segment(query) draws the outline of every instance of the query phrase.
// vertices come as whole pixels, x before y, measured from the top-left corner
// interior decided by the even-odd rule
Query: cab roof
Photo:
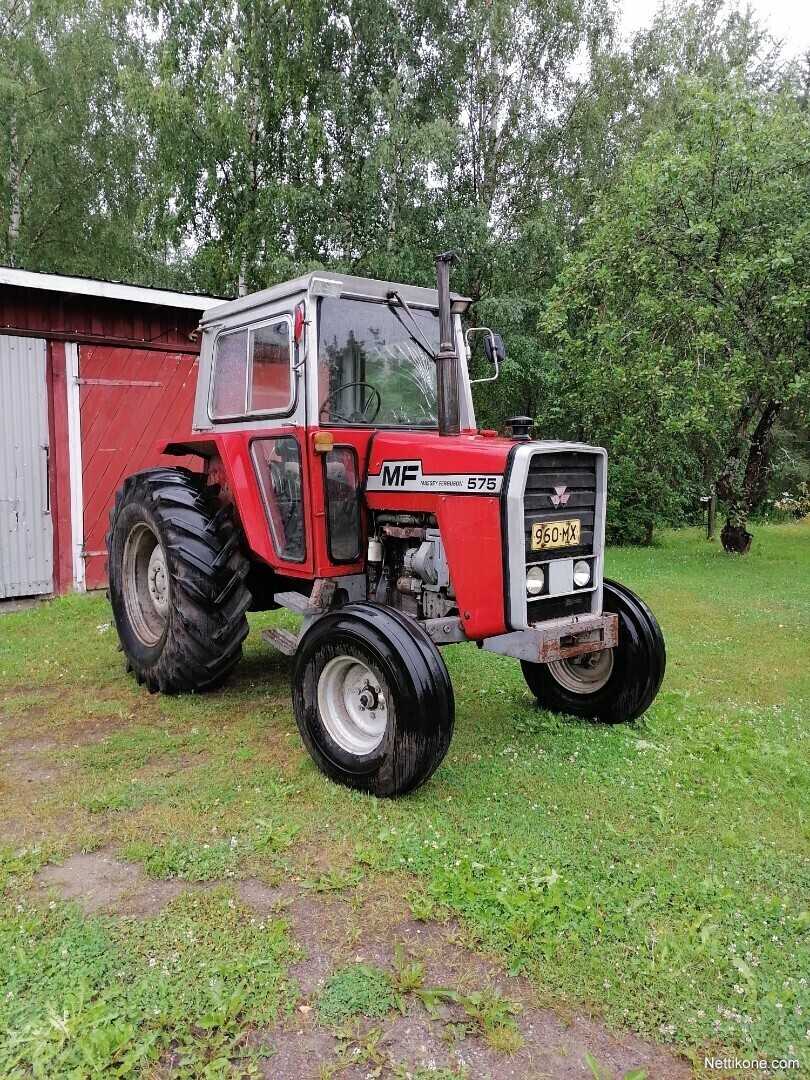
[[[428,288],[318,270],[249,295],[211,307],[204,314],[201,321],[203,327],[249,311],[286,297],[312,292],[316,295],[336,295],[356,299],[385,300],[391,290],[398,291],[409,305],[437,309],[438,305],[438,293],[436,288]],[[451,303],[468,306],[473,300],[456,293],[451,293]]]

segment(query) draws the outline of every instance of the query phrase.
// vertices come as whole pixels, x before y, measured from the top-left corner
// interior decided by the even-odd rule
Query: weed
[[[123,846],[121,856],[129,861],[142,862],[148,874],[152,877],[162,879],[178,878],[193,882],[209,881],[220,878],[242,876],[236,867],[238,854],[236,845],[222,841],[203,843],[172,841],[164,845],[155,845],[136,842]]]
[[[407,902],[413,918],[418,921],[424,922],[428,922],[435,918],[437,913],[437,903],[423,890],[411,889],[407,895]]]
[[[360,1018],[356,1016],[350,1018],[333,1030],[338,1043],[336,1052],[340,1064],[346,1067],[363,1065],[367,1077],[379,1076],[387,1060],[382,1048],[386,1040],[381,1027],[372,1027],[364,1030]],[[369,1066],[376,1067],[369,1070]]]
[[[382,1019],[397,1003],[392,980],[388,974],[371,965],[355,964],[344,968],[332,975],[319,993],[317,1005],[321,1022],[329,1026],[335,1026],[354,1017],[362,1016],[372,1019]]]
[[[467,1066],[461,1065],[458,1069],[446,1068],[438,1068],[431,1066],[412,1066],[404,1064],[390,1064],[391,1073],[395,1080],[467,1080],[471,1075]]]
[[[362,871],[356,870],[345,870],[338,867],[333,867],[326,872],[313,879],[305,879],[300,882],[301,889],[315,893],[336,892],[353,887],[361,881],[363,876]]]
[[[394,959],[393,963],[394,971],[394,986],[400,993],[405,994],[422,986],[425,976],[425,968],[423,963],[415,959],[406,960],[402,944],[397,941],[394,948]]]
[[[0,845],[0,893],[6,889],[28,887],[34,875],[41,867],[44,861],[41,847],[37,844],[15,849],[9,845]]]
[[[517,1007],[513,1002],[503,996],[499,989],[485,989],[467,994],[458,994],[457,999],[470,1023],[469,1027],[471,1032],[481,1034],[492,1048],[508,1054],[516,1052],[524,1043],[515,1018]]]
[[[252,850],[256,852],[280,852],[290,847],[301,830],[301,826],[295,823],[277,820],[267,820],[260,818],[254,822],[255,828],[249,832],[249,843]]]
[[[585,1061],[595,1080],[612,1080],[612,1075],[610,1071],[596,1060],[590,1052],[585,1051]],[[624,1074],[622,1080],[647,1080],[649,1074],[647,1070],[642,1068],[637,1068],[629,1071]]]

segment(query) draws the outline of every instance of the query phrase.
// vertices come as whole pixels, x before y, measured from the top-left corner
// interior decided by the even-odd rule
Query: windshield
[[[387,303],[325,297],[321,301],[318,336],[319,420],[325,424],[372,424],[376,426],[437,426],[435,359],[427,354],[427,344],[435,354],[439,346],[439,318],[434,312],[411,307],[413,320],[397,300]]]

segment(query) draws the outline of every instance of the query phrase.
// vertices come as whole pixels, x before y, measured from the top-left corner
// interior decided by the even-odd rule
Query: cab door
[[[243,513],[243,525],[252,549],[285,574],[305,576],[312,572],[311,520],[307,509],[310,499],[303,442],[304,380],[297,377],[299,347],[294,334],[294,309],[265,312],[248,325],[223,327],[214,340],[209,416],[227,444],[231,470],[238,459],[254,474],[266,527],[262,528],[255,514]]]

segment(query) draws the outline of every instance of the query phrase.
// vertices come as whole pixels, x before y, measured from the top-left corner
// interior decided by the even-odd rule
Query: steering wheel
[[[327,408],[336,397],[345,390],[355,387],[367,387],[371,392],[361,410],[356,410],[348,417],[336,412],[329,410],[329,419],[342,421],[349,424],[363,423],[372,424],[381,409],[381,396],[379,392],[373,385],[363,381],[355,381],[340,386],[330,393],[322,402],[319,409],[319,420],[327,410]],[[376,405],[373,412],[369,417],[368,412],[376,398]]]

